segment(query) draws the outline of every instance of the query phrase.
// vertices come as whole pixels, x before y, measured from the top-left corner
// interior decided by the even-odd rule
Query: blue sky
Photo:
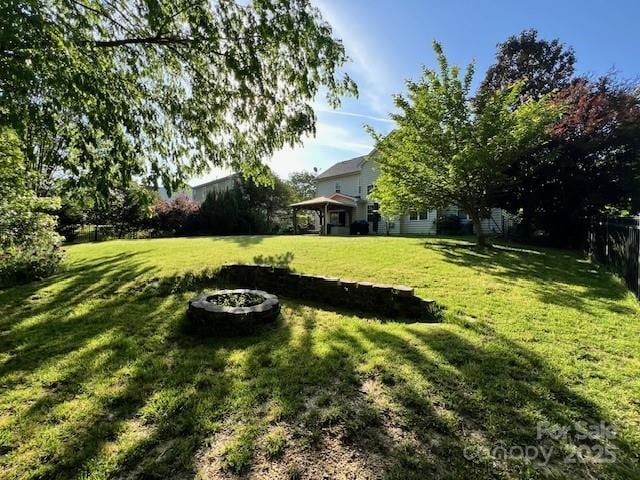
[[[316,100],[317,132],[315,138],[306,138],[302,147],[277,152],[269,162],[275,172],[283,177],[296,170],[324,169],[336,162],[368,153],[372,146],[372,140],[362,127],[366,123],[383,133],[393,127],[387,116],[393,109],[391,94],[404,92],[404,79],[419,77],[421,65],[435,66],[431,43],[435,38],[442,43],[450,63],[465,66],[474,59],[476,63],[475,85],[479,84],[487,68],[494,60],[497,43],[527,28],[536,28],[543,38],[557,38],[575,49],[577,60],[576,71],[581,74],[602,75],[614,69],[621,78],[637,78],[640,74],[640,0],[588,0],[522,1],[488,0],[482,1],[404,0],[312,0],[332,25],[336,36],[342,40],[352,61],[344,68],[358,84],[360,94],[357,99],[347,98],[339,110],[331,111],[320,97]],[[217,170],[190,183],[195,184],[228,173]]]

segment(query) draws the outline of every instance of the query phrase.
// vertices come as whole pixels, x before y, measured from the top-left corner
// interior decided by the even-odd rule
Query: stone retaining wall
[[[288,268],[254,264],[229,264],[221,267],[220,276],[226,281],[245,288],[256,288],[290,297],[314,301],[336,307],[347,308],[360,312],[393,318],[407,319],[433,322],[438,321],[438,307],[435,301],[421,298],[415,295],[412,287],[359,282],[331,277],[310,275],[291,272]]]

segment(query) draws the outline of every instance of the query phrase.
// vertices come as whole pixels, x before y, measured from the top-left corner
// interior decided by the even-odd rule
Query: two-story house
[[[317,198],[292,205],[295,211],[301,209],[317,211],[318,228],[324,233],[334,235],[345,235],[350,233],[350,227],[353,222],[367,222],[369,225],[368,234],[389,235],[428,235],[437,233],[437,219],[443,216],[458,216],[462,225],[467,223],[471,234],[470,219],[466,213],[454,206],[441,210],[417,211],[409,211],[397,218],[387,220],[378,213],[378,204],[368,197],[379,175],[377,163],[368,156],[362,156],[337,163],[317,176]],[[492,208],[490,217],[483,219],[482,228],[485,233],[501,233],[503,228],[503,213],[501,209]]]
[[[233,173],[233,174],[217,179],[192,187],[192,199],[201,204],[206,198],[209,193],[213,192],[217,192],[219,193],[233,188],[238,178],[238,173]]]

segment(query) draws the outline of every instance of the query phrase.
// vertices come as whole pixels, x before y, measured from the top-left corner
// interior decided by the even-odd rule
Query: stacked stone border
[[[205,292],[189,301],[187,314],[189,331],[203,335],[230,335],[251,333],[264,325],[275,321],[280,311],[279,297],[260,290],[242,289],[234,289],[232,290],[221,290]],[[210,296],[232,294],[234,293],[253,294],[263,298],[263,302],[257,305],[242,307],[234,307],[219,305],[209,301]]]
[[[295,299],[309,300],[330,306],[348,309],[358,312],[395,319],[402,319],[427,322],[439,322],[439,307],[434,300],[420,298],[414,294],[413,288],[405,286],[360,282],[339,278],[296,273],[285,267],[256,264],[226,264],[220,270],[221,279],[232,284],[245,287],[257,288]]]

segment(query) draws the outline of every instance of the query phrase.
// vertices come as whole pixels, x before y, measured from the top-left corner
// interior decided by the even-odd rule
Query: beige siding
[[[361,196],[366,201],[365,205],[373,205],[373,200],[368,198],[367,191],[369,185],[374,185],[379,175],[377,162],[372,161],[364,161],[362,167],[360,176]],[[371,234],[386,235],[389,228],[389,234],[399,234],[397,226],[397,222],[391,222],[394,224],[394,228],[390,229],[386,219],[381,218],[378,224],[378,232],[373,232],[373,223],[370,221],[370,230]],[[367,219],[366,210],[364,219]]]
[[[481,225],[483,233],[490,234],[497,234],[502,233],[502,210],[499,208],[492,208],[491,210],[490,217],[481,220]]]
[[[357,206],[355,212],[353,221],[356,221],[367,220],[367,203],[362,201],[358,201]]]
[[[502,233],[502,218],[503,214],[501,208],[492,208],[489,217],[481,219],[481,224],[482,232],[486,234],[497,234]],[[445,209],[441,209],[439,212],[440,215],[458,215],[458,207],[454,206],[450,206]],[[468,217],[467,219],[461,219],[461,223],[471,223],[471,221]]]
[[[340,182],[340,193],[354,197],[359,197],[359,188],[358,190],[360,175],[357,173],[345,176],[319,180],[317,184],[317,196],[329,196],[336,193],[336,182]]]
[[[339,226],[333,226],[333,224],[330,228],[330,235],[342,235],[342,236],[351,234],[350,233],[350,228],[347,226],[343,227]]]
[[[374,184],[377,179],[379,175],[378,168],[376,163],[372,161],[365,161],[362,166],[362,170],[360,178],[360,183],[362,187],[361,191],[362,191],[361,197],[364,199],[367,199],[367,187]]]
[[[436,226],[435,222],[437,218],[437,211],[435,210],[428,211],[427,219],[422,220],[410,220],[409,215],[406,215],[401,218],[401,233],[407,235],[436,235]]]
[[[401,235],[401,217],[390,219],[389,220],[390,227],[389,230],[389,235],[395,235],[393,236]]]

